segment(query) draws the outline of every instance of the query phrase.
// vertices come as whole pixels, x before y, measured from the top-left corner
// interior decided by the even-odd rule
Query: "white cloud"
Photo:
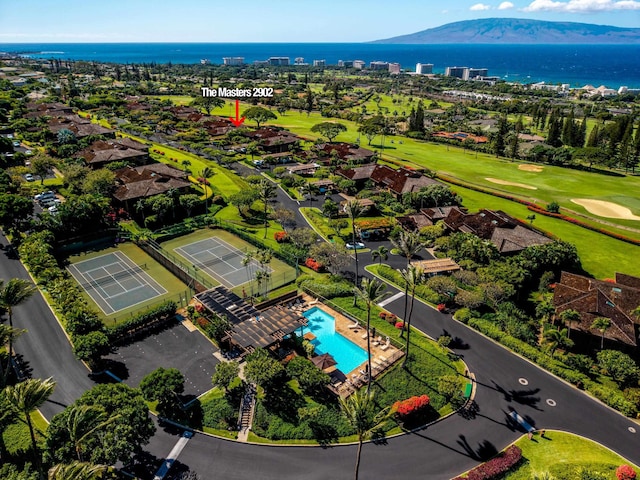
[[[480,3],[476,4],[470,7],[471,12],[472,11],[482,11],[489,10],[491,7],[488,5]]]
[[[550,11],[572,13],[585,13],[620,10],[640,10],[640,1],[632,0],[570,0],[567,2],[548,0],[534,0],[522,10],[527,12]]]
[[[505,10],[514,8],[514,4],[512,2],[508,1],[504,1],[498,6],[498,10]]]

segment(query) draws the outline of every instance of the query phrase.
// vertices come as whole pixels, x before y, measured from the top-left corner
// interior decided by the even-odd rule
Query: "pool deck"
[[[341,313],[303,293],[302,298],[304,305],[301,309],[303,312],[315,306],[335,318],[335,331],[355,344],[367,352],[367,334],[365,326],[350,319]],[[395,347],[385,336],[377,334],[371,338],[371,353],[373,378],[375,379],[404,356],[404,352]],[[331,391],[343,397],[349,396],[359,388],[367,383],[367,363],[366,361],[350,372],[343,372],[344,378],[339,375],[332,375]]]

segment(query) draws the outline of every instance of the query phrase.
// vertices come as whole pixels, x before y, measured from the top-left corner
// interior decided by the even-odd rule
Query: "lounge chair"
[[[367,339],[367,338],[369,334],[369,332],[365,332],[361,337],[363,339]]]
[[[351,329],[355,329],[359,328],[359,324],[356,319],[355,323],[348,325],[347,329],[348,328]]]
[[[307,304],[309,305],[314,305],[318,303],[319,301],[317,297],[316,299],[315,299],[312,301]]]
[[[386,344],[381,346],[380,347],[381,350],[386,351],[390,346],[390,339],[388,336],[386,339]]]
[[[374,346],[380,345],[382,342],[382,338],[383,337],[379,336],[375,339],[376,340],[372,342]]]

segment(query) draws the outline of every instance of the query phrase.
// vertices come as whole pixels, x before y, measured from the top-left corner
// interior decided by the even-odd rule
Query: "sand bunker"
[[[537,190],[537,187],[520,183],[512,182],[504,180],[492,178],[490,177],[485,177],[485,181],[486,180],[490,182],[502,185],[505,185],[518,187],[533,190]]]
[[[518,169],[523,171],[532,172],[538,173],[543,171],[544,167],[542,166],[526,164],[520,164],[519,166],[518,164]]]
[[[571,199],[572,202],[584,207],[588,212],[598,216],[610,218],[630,220],[640,220],[640,216],[635,215],[626,207],[610,202],[592,199]]]

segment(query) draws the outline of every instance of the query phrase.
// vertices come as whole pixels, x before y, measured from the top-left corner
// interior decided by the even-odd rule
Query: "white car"
[[[26,181],[31,182],[35,181],[35,179],[33,175],[29,173],[28,172],[25,176]]]
[[[53,206],[48,207],[48,209],[47,209],[50,214],[54,215],[58,213],[58,210],[57,205],[53,205]]]
[[[347,242],[349,243],[346,243],[346,248],[349,249],[363,249],[365,248],[365,244],[361,242],[355,242],[355,244],[351,242]]]

